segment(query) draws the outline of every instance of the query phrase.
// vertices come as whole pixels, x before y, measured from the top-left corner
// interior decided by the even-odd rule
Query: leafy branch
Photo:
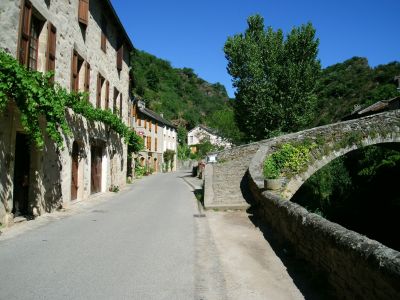
[[[41,119],[45,120],[45,130],[49,136],[55,143],[57,147],[63,149],[64,145],[64,140],[62,134],[71,136],[72,132],[65,118],[66,108],[70,108],[76,113],[81,115],[90,121],[96,121],[104,123],[121,136],[128,145],[129,151],[136,152],[143,148],[143,141],[136,133],[123,123],[121,119],[109,110],[103,110],[94,108],[88,100],[88,95],[85,93],[69,93],[57,83],[52,83],[51,78],[54,74],[50,72],[44,74],[40,72],[29,70],[24,66],[20,65],[18,61],[4,51],[0,49],[0,113],[5,110],[9,102],[14,101],[20,112],[21,116],[21,122],[24,129],[39,149],[43,148],[44,144],[44,138],[43,131],[41,127]]]

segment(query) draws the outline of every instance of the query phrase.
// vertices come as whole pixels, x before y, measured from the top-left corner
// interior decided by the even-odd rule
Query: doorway
[[[78,191],[78,178],[79,158],[79,147],[78,142],[74,141],[72,149],[72,157],[71,176],[71,201],[72,201],[77,199]]]
[[[15,216],[26,215],[28,214],[29,200],[29,184],[30,180],[29,176],[30,172],[30,146],[29,139],[27,135],[19,132],[16,133],[15,154],[14,174],[13,183],[13,208],[12,212]]]
[[[101,192],[102,174],[102,147],[96,146],[91,146],[91,194],[93,194]]]

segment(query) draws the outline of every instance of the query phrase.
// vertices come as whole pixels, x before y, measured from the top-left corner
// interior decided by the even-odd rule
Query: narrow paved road
[[[10,238],[6,238],[4,233],[0,240],[0,299],[184,299],[196,299],[195,276],[195,221],[193,215],[197,213],[194,196],[186,184],[181,178],[185,173],[172,173],[151,176],[133,184],[129,189],[96,205],[83,209],[79,212]]]

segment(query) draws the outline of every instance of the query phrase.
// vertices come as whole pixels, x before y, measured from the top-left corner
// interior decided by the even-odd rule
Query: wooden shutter
[[[88,25],[89,13],[88,15],[89,9],[89,0],[79,0],[79,5],[78,16],[79,22],[86,26]]]
[[[147,129],[147,119],[144,119],[144,128]]]
[[[157,152],[158,141],[156,137],[155,139],[155,144],[154,151]]]
[[[123,43],[119,49],[118,48],[117,55],[117,70],[120,71],[122,70],[123,53]]]
[[[96,108],[101,108],[101,85],[102,81],[100,73],[99,73],[97,77],[97,87],[96,104]]]
[[[122,118],[122,111],[123,107],[122,104],[123,104],[122,101],[123,103],[122,95],[120,92],[120,118]]]
[[[158,131],[158,124],[159,123],[155,122],[155,132],[157,135]]]
[[[109,81],[106,81],[105,101],[105,109],[108,109],[109,107]]]
[[[78,53],[77,55],[76,51],[73,51],[72,57],[71,70],[71,91],[77,92],[79,88],[78,63]]]
[[[103,31],[101,34],[101,51],[102,49],[105,53],[106,51],[106,36]]]
[[[25,1],[22,10],[21,31],[20,43],[19,56],[19,60],[21,64],[26,65],[28,64],[29,47],[30,33],[31,27],[32,7],[31,3],[29,1]]]
[[[86,63],[85,74],[85,81],[84,88],[85,92],[89,92],[90,88],[90,65],[87,61]]]
[[[47,71],[55,71],[56,48],[56,28],[52,23],[48,22],[48,36],[47,55]],[[52,80],[54,80],[54,76],[53,75]]]
[[[151,133],[152,127],[152,120],[150,120],[149,123],[149,130]]]

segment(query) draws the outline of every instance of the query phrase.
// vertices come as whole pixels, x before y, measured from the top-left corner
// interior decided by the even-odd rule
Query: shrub
[[[309,143],[307,140],[306,142],[299,144],[295,146],[291,144],[287,143],[283,144],[277,151],[273,153],[265,160],[264,165],[263,172],[265,178],[270,179],[276,178],[282,175],[290,177],[297,174],[305,168],[310,160],[311,156],[310,154],[310,150],[316,147],[316,143]]]
[[[269,179],[277,179],[280,175],[280,171],[277,167],[274,160],[272,159],[266,159],[264,163],[263,172],[264,178]]]

